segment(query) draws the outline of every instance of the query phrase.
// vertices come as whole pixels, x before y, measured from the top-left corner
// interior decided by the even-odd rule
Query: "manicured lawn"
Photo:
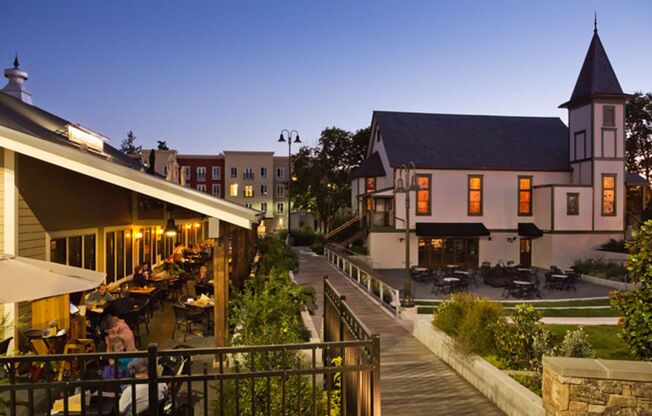
[[[617,317],[621,315],[617,311],[610,309],[580,309],[568,308],[566,309],[538,309],[542,316],[543,317]],[[505,314],[509,316],[512,313],[513,309],[505,309]]]
[[[620,326],[602,325],[595,326],[585,326],[583,327],[588,337],[589,342],[593,345],[596,353],[596,358],[628,360],[636,359],[628,353],[626,343],[617,335],[621,330]],[[554,337],[561,340],[567,331],[577,329],[578,325],[545,325],[546,328],[551,331]]]
[[[591,300],[586,300],[566,301],[562,300],[558,301],[538,302],[526,302],[536,307],[567,307],[590,306],[609,306],[610,302],[609,299],[593,299]],[[418,306],[428,306],[435,307],[441,302],[438,300],[431,301],[417,301],[414,303]],[[518,301],[511,302],[499,301],[503,306],[507,307],[518,304]]]

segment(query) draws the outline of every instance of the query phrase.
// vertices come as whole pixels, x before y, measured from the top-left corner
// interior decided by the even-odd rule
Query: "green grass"
[[[610,302],[609,299],[603,299],[581,300],[566,301],[564,300],[557,301],[539,302],[526,302],[536,307],[567,307],[590,306],[609,306]],[[438,300],[431,301],[417,301],[414,303],[418,306],[427,306],[436,307],[442,301]],[[504,306],[516,305],[521,302],[515,301],[513,302],[497,301]]]
[[[598,325],[594,326],[583,326],[589,340],[596,352],[596,358],[623,360],[635,360],[635,357],[629,354],[626,344],[618,335],[621,331],[621,327],[613,325]],[[551,331],[553,335],[557,340],[561,340],[567,331],[577,329],[578,325],[545,325],[546,328]]]
[[[619,317],[620,315],[617,311],[610,308],[608,309],[579,309],[570,307],[563,309],[538,309],[542,316],[543,317]],[[417,306],[417,314],[432,314],[436,311],[437,307],[423,306]],[[513,307],[505,307],[505,315],[510,316],[513,310]],[[507,306],[504,303],[503,306]]]

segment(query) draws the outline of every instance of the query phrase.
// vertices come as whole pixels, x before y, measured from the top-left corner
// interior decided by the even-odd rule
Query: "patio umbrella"
[[[41,298],[94,289],[104,280],[105,273],[64,265],[21,257],[0,254],[0,303],[9,303],[33,300]]]

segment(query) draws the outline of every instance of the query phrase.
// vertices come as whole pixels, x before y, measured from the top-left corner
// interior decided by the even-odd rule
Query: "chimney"
[[[4,70],[4,76],[9,80],[7,84],[1,91],[17,98],[22,101],[31,105],[32,101],[31,93],[28,92],[25,88],[24,83],[28,78],[27,72],[19,68],[20,64],[16,53],[15,59],[13,64],[13,68],[8,68]]]

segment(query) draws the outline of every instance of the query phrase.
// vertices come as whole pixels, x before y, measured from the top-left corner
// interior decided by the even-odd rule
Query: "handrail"
[[[339,270],[361,289],[373,297],[381,307],[386,307],[398,319],[400,312],[400,303],[399,290],[392,287],[379,278],[374,275],[374,271],[366,265],[346,254],[345,249],[336,245],[331,243],[324,248],[324,256],[326,260]]]
[[[325,234],[323,238],[327,240],[329,239],[340,232],[349,227],[357,222],[361,222],[368,214],[369,213],[365,213],[361,215],[357,215],[343,224]]]

